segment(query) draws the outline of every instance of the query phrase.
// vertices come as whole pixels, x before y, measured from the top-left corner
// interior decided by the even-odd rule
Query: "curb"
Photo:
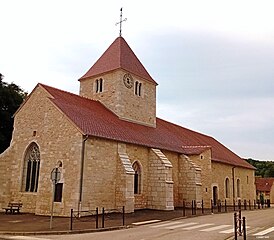
[[[38,235],[58,235],[73,234],[88,233],[97,232],[101,232],[118,230],[125,229],[129,228],[129,226],[119,226],[117,227],[102,228],[96,229],[92,229],[76,230],[58,231],[45,231],[27,232],[8,232],[0,231],[0,235],[10,235],[14,236],[15,235],[19,236]],[[1,240],[1,236],[0,238]]]

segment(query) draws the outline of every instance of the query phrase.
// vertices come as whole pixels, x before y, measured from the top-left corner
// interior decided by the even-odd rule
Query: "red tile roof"
[[[97,61],[87,72],[86,74],[79,79],[80,81],[84,79],[98,75],[104,73],[118,69],[123,69],[129,72],[147,80],[155,84],[157,84],[149,74],[137,57],[127,43],[124,38],[118,37]]]
[[[41,84],[38,85],[43,88],[52,96],[51,100],[84,134],[124,142],[165,150],[173,151],[178,153],[182,153],[187,155],[200,154],[206,149],[211,148],[212,152],[212,160],[222,163],[254,169],[254,167],[249,164],[227,148],[213,138],[209,136],[187,129],[161,119],[157,118],[156,123],[156,128],[145,126],[122,120],[98,101],[91,100],[77,95]]]
[[[259,191],[266,192],[270,192],[274,181],[274,178],[268,178],[256,177],[255,180],[256,190]]]

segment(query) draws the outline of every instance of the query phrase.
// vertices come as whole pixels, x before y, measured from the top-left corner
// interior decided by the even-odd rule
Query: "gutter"
[[[78,211],[81,211],[82,200],[83,186],[83,178],[84,168],[85,152],[85,144],[88,138],[88,137],[87,133],[86,135],[83,135],[82,143],[81,154],[81,162],[80,177],[80,181],[79,194]]]
[[[235,167],[236,169],[235,165],[233,168],[232,166],[232,176],[233,190],[233,200],[235,200]]]

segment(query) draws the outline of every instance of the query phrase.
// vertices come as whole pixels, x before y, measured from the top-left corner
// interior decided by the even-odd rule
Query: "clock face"
[[[129,89],[133,87],[133,80],[132,76],[128,73],[126,73],[123,78],[124,85],[128,88],[129,88]]]

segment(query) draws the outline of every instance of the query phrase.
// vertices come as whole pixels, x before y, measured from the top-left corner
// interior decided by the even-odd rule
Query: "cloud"
[[[182,33],[173,35],[170,39],[165,38],[160,44],[154,44],[152,53],[156,52],[156,56],[149,54],[149,58],[155,58],[161,68],[154,65],[150,66],[157,75],[156,80],[159,84],[158,89],[158,116],[171,121],[212,136],[229,146],[237,153],[242,156],[264,159],[274,158],[274,150],[270,146],[274,141],[274,98],[273,94],[274,90],[274,69],[272,65],[274,58],[273,46],[266,47],[255,42],[230,41],[220,36],[203,35],[192,33]],[[155,49],[165,49],[165,45],[167,49],[157,53]],[[248,144],[259,148],[248,148]]]

